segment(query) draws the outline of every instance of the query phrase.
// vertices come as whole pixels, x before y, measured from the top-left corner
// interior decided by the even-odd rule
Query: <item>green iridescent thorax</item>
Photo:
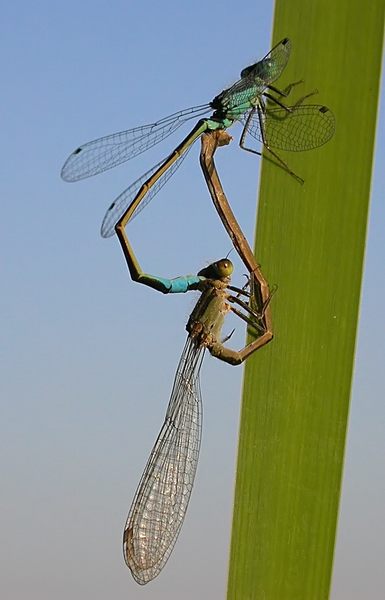
[[[251,109],[257,104],[259,97],[266,85],[257,76],[254,80],[252,85],[246,85],[238,90],[237,91],[225,90],[215,98],[211,103],[212,108],[215,110],[213,117],[215,119],[224,122],[227,120],[232,122],[237,119]]]

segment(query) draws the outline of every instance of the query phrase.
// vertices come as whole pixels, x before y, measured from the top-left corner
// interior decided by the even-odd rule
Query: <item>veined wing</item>
[[[68,157],[61,171],[61,176],[65,181],[72,182],[80,180],[100,173],[116,166],[144,152],[151,147],[157,144],[177,130],[182,124],[193,118],[198,118],[212,109],[206,104],[177,112],[154,123],[105,136],[89,142],[79,147]]]
[[[335,117],[328,107],[319,105],[299,105],[289,113],[281,108],[267,108],[260,116],[256,110],[248,124],[247,132],[254,138],[272,148],[290,151],[305,151],[321,146],[331,139],[335,131]],[[243,115],[239,120],[246,125],[247,115]]]
[[[193,339],[188,337],[177,370],[165,420],[150,456],[143,474],[127,519],[123,539],[123,550],[126,563],[136,581],[143,585],[158,575],[169,558],[183,522],[192,490],[199,455],[202,421],[202,408],[199,375],[205,347],[198,347]]]
[[[284,38],[261,60],[245,68],[241,72],[241,79],[234,84],[228,91],[233,94],[241,92],[247,88],[255,88],[255,95],[261,95],[268,85],[274,82],[281,74],[286,66],[289,59],[291,48],[291,43],[288,38]]]
[[[168,157],[161,161],[140,177],[120,194],[112,203],[105,214],[101,227],[101,235],[105,238],[112,236],[115,232],[115,225],[125,212],[138,193],[141,188],[156,171],[159,167],[167,161]],[[131,220],[139,214],[171,177],[179,167],[189,152],[193,144],[191,144],[184,153],[180,155],[178,159],[168,168],[149,190],[135,210],[129,220]]]
[[[289,38],[284,38],[261,60],[256,63],[245,68],[241,72],[241,78],[228,89],[222,92],[219,96],[224,107],[228,110],[254,100],[262,95],[267,86],[278,78],[284,69],[289,59],[291,44]]]

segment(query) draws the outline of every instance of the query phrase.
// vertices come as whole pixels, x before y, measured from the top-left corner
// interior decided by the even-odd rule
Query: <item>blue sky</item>
[[[203,441],[196,483],[184,528],[170,561],[158,580],[139,590],[122,561],[121,536],[125,518],[149,451],[162,422],[176,366],[185,338],[184,325],[194,303],[194,295],[166,297],[131,283],[116,239],[102,240],[98,232],[104,212],[116,195],[163,156],[184,133],[124,167],[75,185],[62,183],[58,174],[66,157],[77,145],[101,135],[153,121],[179,109],[206,102],[235,80],[244,66],[265,55],[271,44],[272,2],[247,0],[237,12],[232,4],[216,1],[187,3],[165,2],[16,2],[3,6],[0,39],[2,66],[1,162],[2,172],[1,266],[3,287],[0,303],[2,320],[0,461],[4,488],[1,515],[2,597],[17,600],[28,594],[29,600],[127,598],[188,599],[197,597],[224,598],[225,593],[242,368],[233,369],[207,357],[202,373],[204,409]],[[332,600],[381,599],[384,586],[384,401],[385,314],[384,235],[385,144],[383,134],[378,134],[361,312]],[[132,226],[132,237],[144,270],[168,277],[193,272],[230,251],[230,244],[207,197],[195,148],[171,183]],[[223,177],[230,200],[242,179],[244,201],[235,208],[248,239],[253,237],[259,160],[238,150],[236,142],[218,160],[220,173],[237,172],[237,179]],[[383,92],[378,132],[385,131],[385,109]],[[234,258],[239,279],[244,271]]]

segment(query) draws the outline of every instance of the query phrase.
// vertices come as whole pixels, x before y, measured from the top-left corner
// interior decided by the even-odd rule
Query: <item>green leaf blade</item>
[[[294,172],[305,179],[304,187],[269,161],[263,161],[260,191],[256,255],[270,283],[279,285],[272,304],[275,339],[268,347],[255,355],[246,365],[241,423],[228,592],[228,600],[326,600],[329,594],[351,384],[366,232],[381,64],[385,2],[377,0],[365,11],[358,2],[305,2],[298,0],[289,3],[277,0],[273,41],[288,36],[293,42],[292,54],[283,77],[276,84],[281,88],[293,81],[304,79],[303,92],[294,88],[288,103],[315,88],[320,91],[313,102],[328,105],[336,115],[336,134],[323,148],[304,153],[281,153]]]

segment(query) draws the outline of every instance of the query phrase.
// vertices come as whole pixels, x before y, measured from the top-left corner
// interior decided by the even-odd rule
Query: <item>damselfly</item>
[[[272,340],[268,286],[261,273],[261,295],[266,299],[256,312],[240,296],[250,296],[245,288],[240,289],[229,285],[233,267],[229,258],[222,259],[201,270],[196,276],[180,277],[172,280],[147,275],[142,272],[129,243],[127,243],[127,260],[132,278],[137,281],[160,291],[170,293],[198,290],[202,293],[191,314],[186,327],[188,335],[177,370],[164,423],[152,450],[135,495],[124,530],[123,547],[125,560],[138,584],[146,584],[159,574],[170,556],[183,522],[192,491],[198,460],[201,439],[202,417],[202,406],[199,375],[204,353],[207,348],[214,357],[233,365],[240,364],[254,352]],[[225,315],[230,311],[237,315],[253,328],[256,338],[239,351],[226,347],[221,339],[221,331]]]
[[[114,234],[116,223],[130,206],[131,219],[147,204],[175,172],[186,156],[193,143],[206,131],[229,128],[234,122],[240,122],[243,126],[240,144],[242,148],[257,154],[261,153],[244,145],[248,134],[260,142],[281,167],[301,183],[303,182],[274,150],[303,151],[315,148],[324,144],[332,137],[335,127],[334,115],[325,105],[303,105],[303,100],[312,94],[303,97],[292,106],[287,106],[279,99],[289,94],[293,84],[284,91],[280,91],[272,85],[281,74],[289,59],[291,44],[289,38],[284,38],[261,60],[242,70],[240,79],[229,88],[221,92],[209,103],[180,111],[153,123],[103,137],[79,146],[69,157],[62,168],[61,177],[67,181],[75,181],[95,175],[120,164],[142,153],[160,142],[188,121],[212,112],[210,117],[200,119],[191,131],[169,156],[161,161],[121,193],[109,207],[102,223],[101,233],[104,238]]]

